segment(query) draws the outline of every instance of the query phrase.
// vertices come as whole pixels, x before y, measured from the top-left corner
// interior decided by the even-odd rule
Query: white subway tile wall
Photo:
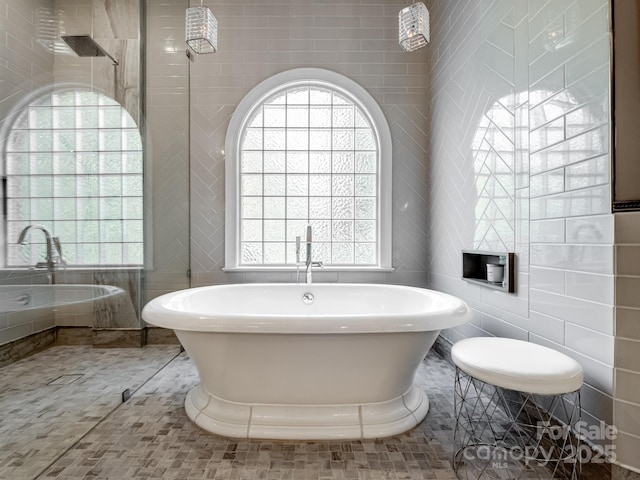
[[[579,360],[585,370],[585,417],[613,422],[614,314],[614,244],[610,194],[609,119],[609,8],[607,0],[538,2],[431,0],[432,40],[430,47],[431,188],[430,209],[431,260],[430,279],[432,287],[460,296],[472,306],[475,316],[470,325],[443,334],[450,341],[474,335],[495,335],[519,338],[553,347]],[[461,250],[476,248],[516,252],[518,278],[515,295],[491,291],[461,281]],[[630,293],[635,283],[621,281]],[[634,331],[633,323],[625,321],[627,331]],[[629,305],[635,309],[636,299],[629,299]]]

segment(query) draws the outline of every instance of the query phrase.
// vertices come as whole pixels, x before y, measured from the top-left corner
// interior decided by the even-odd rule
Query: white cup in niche
[[[499,283],[503,282],[504,276],[504,265],[498,264],[494,264],[488,263],[486,265],[487,277],[487,281],[493,283]]]

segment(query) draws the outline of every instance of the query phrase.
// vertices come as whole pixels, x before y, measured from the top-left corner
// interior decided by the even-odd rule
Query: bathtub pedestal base
[[[426,416],[429,406],[428,398],[423,391],[413,386],[403,395],[387,401],[374,403],[339,405],[322,405],[254,404],[231,402],[210,394],[199,384],[188,393],[185,402],[186,413],[192,421],[202,428],[212,433],[228,437],[266,439],[301,440],[363,439],[388,437],[408,431],[420,423]]]

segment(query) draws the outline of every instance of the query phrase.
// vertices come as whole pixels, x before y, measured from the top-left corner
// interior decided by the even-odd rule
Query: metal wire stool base
[[[531,479],[547,480],[554,479],[577,480],[580,472],[580,464],[577,459],[580,445],[579,440],[573,433],[581,420],[580,390],[558,395],[539,395],[500,388],[471,377],[456,366],[454,391],[455,405],[455,421],[453,466],[458,478],[467,480],[490,479],[502,480]],[[555,418],[561,419],[565,424],[560,424]]]

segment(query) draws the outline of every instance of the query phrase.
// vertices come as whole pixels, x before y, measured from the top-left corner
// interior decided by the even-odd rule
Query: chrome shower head
[[[97,57],[106,56],[111,59],[114,65],[118,65],[119,63],[116,59],[107,52],[89,35],[65,35],[60,38],[79,56],[82,57]]]

